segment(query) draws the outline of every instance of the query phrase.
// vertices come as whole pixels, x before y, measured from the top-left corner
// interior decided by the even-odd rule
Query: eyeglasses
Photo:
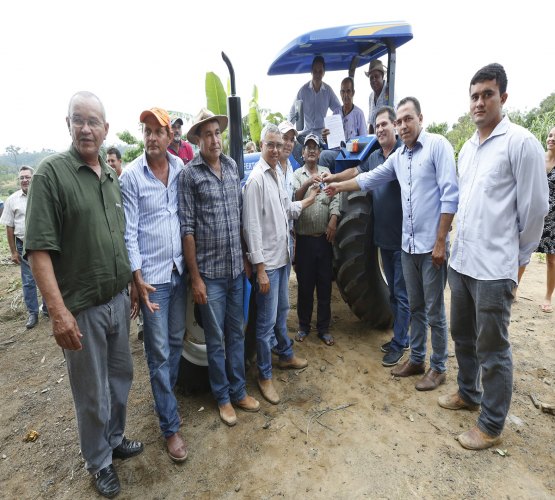
[[[273,150],[275,149],[279,151],[280,150],[282,149],[284,145],[283,143],[279,143],[269,142],[264,141],[264,143],[268,149]]]
[[[319,147],[313,146],[306,146],[305,149],[309,152],[315,152],[319,151]]]
[[[88,119],[84,119],[78,116],[73,116],[70,120],[73,126],[77,128],[83,128],[87,124],[89,128],[93,129],[97,129],[103,126],[102,122],[94,118]]]

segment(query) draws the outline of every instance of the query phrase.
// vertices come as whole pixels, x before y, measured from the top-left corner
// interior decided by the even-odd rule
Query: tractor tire
[[[336,283],[342,297],[356,316],[373,328],[380,329],[386,329],[391,327],[393,320],[389,302],[389,290],[382,271],[380,262],[379,251],[373,244],[373,214],[371,193],[358,191],[344,194],[341,200],[341,219],[337,229],[334,246],[334,269]]]

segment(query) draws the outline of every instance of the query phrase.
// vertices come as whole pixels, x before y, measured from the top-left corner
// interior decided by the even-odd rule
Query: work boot
[[[25,325],[27,329],[31,329],[35,327],[38,323],[38,313],[29,313],[28,319],[26,325]]]

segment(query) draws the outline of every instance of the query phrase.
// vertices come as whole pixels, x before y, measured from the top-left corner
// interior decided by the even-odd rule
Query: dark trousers
[[[314,298],[314,289],[316,289],[317,297],[317,318],[316,327],[319,335],[328,334],[331,317],[331,294],[333,273],[332,272],[332,246],[327,240],[325,234],[317,237],[297,235],[296,244],[296,272],[298,284],[297,312],[299,323],[299,330],[309,334]]]
[[[459,273],[450,267],[448,276],[451,293],[451,333],[455,346],[455,352],[459,366],[457,381],[462,399],[468,403],[481,404],[481,411],[477,424],[482,431],[492,436],[501,435],[510,406],[513,387],[513,370],[512,355],[508,332],[513,294],[514,282],[510,279],[488,280],[478,280]]]

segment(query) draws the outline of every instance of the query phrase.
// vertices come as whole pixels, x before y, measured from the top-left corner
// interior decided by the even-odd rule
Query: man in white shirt
[[[277,170],[279,163],[279,155],[284,146],[282,134],[276,125],[267,124],[261,132],[261,158],[254,168],[244,189],[243,200],[243,230],[248,249],[247,257],[252,264],[256,274],[256,281],[255,285],[257,310],[256,329],[258,385],[264,398],[272,404],[278,404],[280,399],[272,381],[272,367],[271,350],[277,340],[276,352],[279,358],[278,366],[282,369],[298,369],[306,367],[308,363],[306,359],[296,357],[293,352],[292,341],[288,336],[286,322],[289,309],[288,272],[287,268],[290,258],[288,241],[289,218],[297,219],[303,208],[313,205],[318,189],[311,189],[311,195],[302,201],[291,202],[283,186]]]
[[[0,223],[6,226],[7,239],[11,254],[12,263],[20,265],[23,294],[24,301],[28,314],[28,319],[25,326],[28,329],[34,328],[38,323],[39,306],[37,296],[37,287],[31,269],[27,260],[22,257],[25,235],[25,218],[27,203],[27,196],[28,192],[34,172],[34,169],[28,166],[22,166],[19,170],[18,179],[21,189],[10,195],[6,201],[4,210],[0,219]],[[43,313],[46,317],[49,314],[43,301]]]
[[[533,135],[504,116],[502,108],[507,99],[507,76],[501,64],[490,64],[479,70],[470,81],[470,112],[478,131],[461,148],[458,164],[460,200],[457,215],[457,235],[453,247],[448,276],[451,292],[451,332],[459,367],[457,392],[438,398],[439,405],[450,410],[481,410],[476,426],[458,436],[458,440],[464,448],[475,450],[486,449],[499,443],[512,396],[513,365],[508,332],[513,291],[517,284],[518,268],[527,264],[540,239],[544,218],[548,210],[548,190],[544,167],[544,150]]]

